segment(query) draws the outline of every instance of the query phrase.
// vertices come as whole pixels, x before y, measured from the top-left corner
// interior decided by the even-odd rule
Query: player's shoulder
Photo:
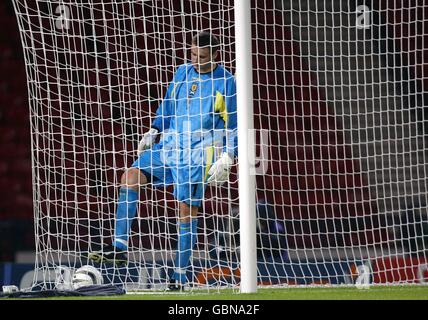
[[[232,75],[230,71],[228,71],[225,67],[220,64],[218,64],[214,72],[216,78],[220,78],[228,80],[234,80],[234,76]]]
[[[186,73],[188,70],[190,66],[191,68],[191,64],[187,63],[179,65],[178,65],[176,69],[175,73],[178,74]]]
[[[173,81],[176,82],[180,82],[185,81],[187,73],[190,71],[189,69],[191,65],[187,64],[182,64],[177,66],[174,73],[174,77]]]

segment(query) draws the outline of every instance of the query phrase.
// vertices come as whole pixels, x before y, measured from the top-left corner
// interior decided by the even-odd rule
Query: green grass
[[[259,288],[256,294],[242,294],[234,293],[230,290],[222,290],[218,293],[207,293],[193,292],[177,294],[172,294],[168,293],[164,294],[128,294],[119,296],[97,297],[66,297],[46,298],[42,300],[144,300],[428,300],[428,286],[373,286],[368,289],[359,289],[351,287],[287,288]]]

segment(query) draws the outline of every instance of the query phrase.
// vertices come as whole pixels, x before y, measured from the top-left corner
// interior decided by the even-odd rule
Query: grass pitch
[[[129,294],[117,296],[97,297],[65,297],[45,298],[42,300],[428,300],[428,285],[411,285],[407,286],[372,286],[368,289],[359,289],[352,287],[338,287],[282,288],[259,288],[256,294],[243,294],[235,293],[230,290],[222,290],[216,293],[198,292],[197,291],[177,294],[166,293],[134,294]]]

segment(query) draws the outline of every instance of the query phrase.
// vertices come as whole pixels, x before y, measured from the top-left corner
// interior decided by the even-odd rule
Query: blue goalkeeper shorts
[[[191,162],[188,157],[183,156],[183,151],[173,152],[175,156],[171,156],[171,151],[167,151],[162,148],[162,144],[154,144],[152,148],[145,150],[135,162],[130,166],[140,169],[152,184],[153,186],[158,187],[169,185],[174,185],[174,196],[178,201],[183,202],[191,206],[200,207],[203,201],[206,184],[207,174],[212,163],[213,159],[213,148],[207,148],[201,153],[201,157],[196,157]]]

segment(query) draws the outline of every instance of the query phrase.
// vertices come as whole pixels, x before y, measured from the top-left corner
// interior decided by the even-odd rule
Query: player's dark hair
[[[192,44],[193,44],[201,48],[206,47],[210,47],[211,49],[211,54],[213,54],[217,52],[220,44],[218,38],[214,35],[208,32],[204,31],[202,31],[194,36],[192,39]]]

